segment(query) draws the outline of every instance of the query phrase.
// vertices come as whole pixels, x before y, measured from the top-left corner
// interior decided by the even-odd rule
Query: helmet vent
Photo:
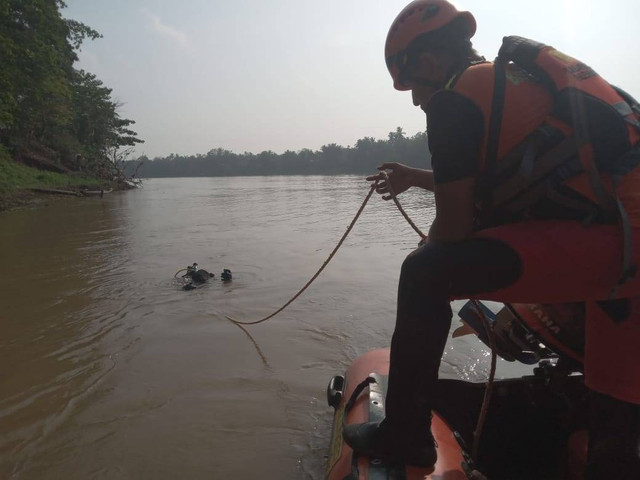
[[[437,15],[440,9],[440,6],[432,4],[427,6],[424,14],[421,20],[423,22],[425,22],[434,17]]]

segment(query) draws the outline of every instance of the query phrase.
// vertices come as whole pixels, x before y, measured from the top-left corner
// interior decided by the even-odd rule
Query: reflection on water
[[[393,326],[397,277],[402,260],[419,240],[392,203],[373,198],[338,254],[318,279],[296,302],[270,321],[243,331],[224,317],[252,320],[264,317],[285,303],[315,273],[346,229],[369,189],[368,183],[354,176],[330,177],[277,177],[170,179],[148,181],[143,190],[107,195],[103,199],[63,200],[44,208],[0,214],[0,249],[4,274],[0,278],[0,387],[0,478],[30,479],[35,478],[243,478],[322,479],[331,425],[331,410],[325,405],[324,390],[331,375],[343,372],[352,359],[370,349],[388,345]],[[471,338],[451,341],[443,365],[444,374],[473,379],[485,378],[489,364],[486,350]],[[194,261],[217,275],[208,285],[188,293],[173,283],[173,273]],[[426,232],[433,215],[433,199],[429,194],[408,192],[401,200],[410,216]],[[223,268],[231,268],[234,278],[229,284],[219,281]]]

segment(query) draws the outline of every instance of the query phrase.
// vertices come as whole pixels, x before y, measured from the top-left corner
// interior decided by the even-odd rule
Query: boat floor
[[[567,459],[567,447],[571,434],[586,428],[587,414],[586,392],[580,375],[551,380],[535,377],[495,382],[489,410],[480,440],[477,465],[478,469],[491,480],[511,479],[536,480],[565,478],[563,470]],[[458,432],[466,445],[467,452],[471,452],[474,431],[480,411],[485,391],[484,385],[450,380],[440,380],[438,400],[435,408],[453,430]]]
[[[571,434],[586,429],[586,394],[581,375],[553,380],[543,377],[532,376],[519,379],[496,381],[493,388],[492,397],[479,445],[477,462],[472,466],[490,480],[564,480],[568,478],[581,478],[581,473],[574,477],[567,475],[568,446]],[[434,409],[438,415],[455,434],[467,455],[472,452],[473,436],[485,393],[485,384],[443,379],[438,382],[437,402]],[[398,480],[406,478],[404,470],[380,461],[370,466],[368,479],[384,478]],[[383,375],[380,384],[386,397],[387,378]],[[584,458],[586,450],[572,454],[572,458]],[[445,448],[446,444],[439,444],[439,449]],[[581,472],[583,467],[578,465],[577,470]],[[459,480],[457,476],[450,479]]]

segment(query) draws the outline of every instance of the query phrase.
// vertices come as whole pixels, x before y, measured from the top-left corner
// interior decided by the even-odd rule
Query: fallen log
[[[81,194],[84,196],[98,196],[102,197],[105,194],[111,193],[114,189],[102,189],[100,190],[81,190]]]
[[[55,189],[33,188],[29,189],[34,192],[41,193],[51,194],[64,195],[76,196],[78,197],[82,196],[82,194],[78,192],[65,190]]]

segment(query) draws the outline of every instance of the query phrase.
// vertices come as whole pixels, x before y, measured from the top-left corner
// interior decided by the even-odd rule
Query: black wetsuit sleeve
[[[480,153],[484,132],[484,122],[481,110],[474,102],[462,95],[452,91],[442,91],[435,94],[426,106],[428,139],[432,160],[432,166],[435,185],[477,176],[478,172]]]

